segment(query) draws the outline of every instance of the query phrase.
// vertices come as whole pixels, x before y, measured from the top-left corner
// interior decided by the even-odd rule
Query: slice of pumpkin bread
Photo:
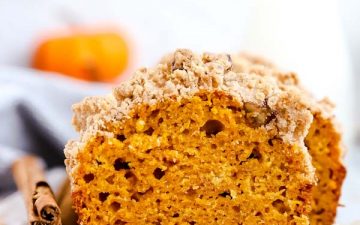
[[[308,214],[311,210],[312,188],[315,183],[315,173],[304,141],[312,122],[313,117],[301,94],[286,87],[280,88],[275,77],[264,77],[234,72],[230,58],[226,55],[205,54],[197,55],[187,50],[177,50],[167,63],[161,63],[154,68],[138,70],[131,80],[123,83],[108,96],[88,98],[74,106],[74,125],[80,133],[80,139],[68,142],[65,150],[67,170],[71,179],[74,204],[80,224],[231,224],[309,224]]]
[[[264,76],[273,76],[277,78],[281,88],[284,85],[291,87],[297,88],[304,93],[308,107],[311,109],[314,119],[311,125],[310,130],[305,139],[305,143],[312,157],[312,162],[316,170],[316,175],[318,179],[318,185],[313,189],[312,210],[310,216],[311,224],[318,225],[330,225],[334,223],[342,185],[346,172],[342,162],[343,152],[343,146],[339,129],[333,113],[332,113],[334,106],[327,98],[320,101],[316,101],[309,92],[304,89],[300,84],[298,77],[295,73],[283,72],[278,69],[275,65],[261,58],[247,54],[232,55],[234,71],[242,73],[254,74]]]

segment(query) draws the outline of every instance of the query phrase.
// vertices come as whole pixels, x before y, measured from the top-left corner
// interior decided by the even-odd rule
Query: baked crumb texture
[[[284,85],[297,88],[305,94],[306,101],[314,116],[310,129],[305,139],[305,143],[312,158],[312,163],[316,170],[316,175],[318,179],[318,184],[313,188],[312,209],[310,216],[311,224],[318,225],[329,225],[333,224],[336,216],[336,212],[341,192],[341,187],[346,174],[346,170],[342,163],[343,151],[343,147],[341,139],[341,134],[338,130],[337,125],[332,114],[332,110],[334,106],[330,101],[326,99],[316,102],[309,93],[300,86],[299,80],[294,73],[283,72],[279,70],[271,63],[259,57],[246,54],[241,54],[232,56],[234,63],[234,70],[243,73],[249,73],[264,76],[273,76],[277,78],[280,86]]]
[[[68,142],[65,150],[67,170],[71,179],[74,204],[80,224],[242,224],[309,224],[312,200],[312,190],[316,180],[309,153],[305,146],[304,140],[309,130],[314,128],[313,116],[306,101],[296,88],[278,85],[278,80],[272,76],[255,76],[249,73],[235,72],[230,56],[225,55],[205,54],[197,55],[187,50],[177,50],[155,68],[137,70],[133,79],[122,84],[110,96],[89,98],[74,106],[74,125],[80,133],[80,139]],[[319,145],[315,135],[306,142],[306,146]],[[338,172],[334,170],[332,175],[325,172],[329,178]]]

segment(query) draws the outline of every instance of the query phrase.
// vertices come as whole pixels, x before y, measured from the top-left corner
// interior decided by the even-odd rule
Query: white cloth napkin
[[[22,154],[31,153],[41,156],[46,162],[49,167],[63,165],[63,161],[64,157],[63,150],[65,143],[71,138],[76,138],[77,136],[71,124],[72,111],[71,110],[71,105],[82,100],[85,96],[100,95],[111,92],[111,88],[109,85],[89,83],[71,79],[63,76],[50,73],[45,73],[33,70],[1,66],[0,69],[0,181],[0,196],[6,192],[14,188],[12,180],[9,174],[9,167],[14,159]]]

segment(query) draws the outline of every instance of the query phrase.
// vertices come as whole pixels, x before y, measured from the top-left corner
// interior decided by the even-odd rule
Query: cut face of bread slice
[[[228,57],[204,54],[200,57],[185,50],[180,50],[174,53],[172,64],[162,64],[152,70],[141,70],[135,78],[116,89],[113,95],[102,98],[90,98],[75,106],[74,124],[81,133],[81,140],[69,142],[65,150],[67,169],[72,181],[74,205],[82,224],[309,224],[308,214],[311,209],[311,194],[315,179],[311,160],[303,141],[312,120],[311,112],[302,104],[300,96],[280,89],[272,79],[236,74],[228,68]]]
[[[307,99],[306,101],[314,116],[314,119],[308,134],[305,140],[306,145],[312,157],[312,162],[316,170],[316,175],[318,179],[318,185],[313,189],[312,210],[310,217],[312,224],[330,225],[334,223],[337,208],[341,192],[341,188],[346,172],[342,162],[343,152],[343,148],[341,138],[341,134],[338,129],[332,113],[333,105],[327,100],[315,101],[309,93],[300,86],[297,76],[293,73],[287,73],[279,71],[273,64],[261,58],[254,56],[244,54],[232,56],[234,63],[234,70],[238,72],[252,73],[263,76],[272,76],[276,77],[281,85],[290,86],[298,89],[303,92]]]

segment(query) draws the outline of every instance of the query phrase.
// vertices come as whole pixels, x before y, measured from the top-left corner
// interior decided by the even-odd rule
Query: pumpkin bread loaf
[[[343,145],[341,139],[341,134],[332,112],[334,106],[327,98],[317,102],[300,84],[296,74],[281,71],[268,61],[256,56],[245,54],[232,55],[233,65],[233,69],[238,72],[258,75],[263,76],[272,76],[277,77],[280,87],[284,85],[296,88],[303,92],[307,99],[306,101],[313,114],[314,118],[309,131],[305,139],[305,143],[312,158],[312,162],[316,170],[316,175],[318,179],[318,184],[313,189],[312,210],[310,216],[311,224],[318,225],[330,225],[334,223],[337,207],[339,204],[339,199],[341,192],[341,187],[346,174],[346,170],[342,163],[343,151]]]
[[[151,69],[139,69],[130,80],[123,83],[108,96],[87,98],[74,106],[74,125],[80,133],[80,139],[68,142],[65,150],[67,170],[71,179],[74,207],[79,216],[79,224],[192,224],[309,224],[308,214],[311,210],[312,188],[316,182],[314,169],[311,163],[311,158],[305,146],[304,140],[312,123],[313,116],[299,90],[286,87],[280,88],[276,79],[271,76],[257,76],[233,71],[231,59],[227,55],[205,54],[197,55],[187,50],[177,50],[167,63],[162,63]]]

